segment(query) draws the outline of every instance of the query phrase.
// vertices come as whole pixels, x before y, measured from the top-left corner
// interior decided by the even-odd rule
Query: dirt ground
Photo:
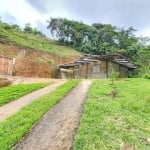
[[[84,80],[77,86],[59,103],[46,113],[38,123],[33,126],[28,134],[24,137],[21,140],[13,149],[18,150],[68,150],[72,149],[73,140],[78,127],[84,104],[88,90],[92,82],[88,80]]]
[[[5,78],[11,81],[13,85],[18,84],[22,84],[33,83],[48,82],[54,82],[61,81],[65,81],[68,79],[64,79],[52,78],[46,78],[32,77],[28,77],[18,76],[14,76],[0,75],[0,78]]]
[[[36,78],[32,77],[34,78],[28,77],[13,77],[9,79],[12,80],[13,80],[13,84],[20,84],[33,83],[48,82],[52,82],[63,81],[67,81],[65,79],[61,79],[47,78],[37,78],[39,77]]]

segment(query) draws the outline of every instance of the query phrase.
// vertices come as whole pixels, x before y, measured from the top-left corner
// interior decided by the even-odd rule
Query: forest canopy
[[[56,38],[55,39],[57,40],[58,44],[65,45],[76,49],[84,54],[89,54],[104,55],[118,53],[122,54],[127,57],[136,64],[137,64],[138,68],[136,75],[139,76],[143,76],[150,79],[150,41],[149,37],[139,37],[135,36],[136,30],[134,27],[130,27],[126,29],[114,26],[110,24],[94,23],[91,25],[84,24],[83,22],[80,22],[63,18],[52,18],[48,21],[48,25],[47,27],[50,31],[51,32],[51,36]],[[0,19],[0,27],[10,31],[11,33],[11,30],[15,30],[17,32],[23,32],[28,33],[35,36],[48,38],[43,33],[36,28],[33,28],[30,23],[25,24],[25,26],[22,30],[17,24],[10,24],[3,22]]]
[[[47,28],[50,29],[52,35],[58,38],[58,40],[61,44],[71,46],[84,53],[99,54],[104,54],[113,53],[117,51],[120,51],[126,55],[131,55],[132,53],[136,54],[137,53],[138,45],[138,39],[134,36],[134,32],[136,31],[133,27],[129,27],[128,29],[119,28],[110,24],[107,24],[95,23],[91,25],[88,25],[81,22],[69,20],[64,18],[50,18],[52,19],[48,22],[49,24]]]
[[[138,73],[150,76],[150,46],[146,43],[149,43],[150,39],[146,37],[136,37],[135,34],[137,30],[132,27],[130,27],[126,29],[114,26],[110,24],[94,23],[91,25],[83,24],[85,23],[77,21],[71,20],[69,20],[65,18],[52,18],[48,21],[48,25],[47,27],[50,31],[53,37],[56,37],[59,43],[60,44],[70,46],[83,53],[94,54],[101,55],[118,53],[122,54],[130,59],[136,63],[139,67],[139,71]]]

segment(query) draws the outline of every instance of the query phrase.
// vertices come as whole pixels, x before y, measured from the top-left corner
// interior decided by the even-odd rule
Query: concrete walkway
[[[85,102],[88,90],[92,82],[89,80],[84,80],[71,91],[67,96],[62,99],[60,103],[59,103],[47,112],[38,123],[33,126],[28,134],[23,138],[21,140],[13,149],[18,150],[68,150],[72,149],[72,145],[75,134],[78,127],[81,115],[83,110],[84,102]]]
[[[48,86],[33,92],[20,98],[5,105],[1,107],[0,108],[0,122],[5,120],[6,119],[10,116],[16,113],[22,108],[35,100],[40,97],[49,93],[54,90],[59,86],[65,83],[67,81],[62,80],[56,81],[54,81],[56,82]]]

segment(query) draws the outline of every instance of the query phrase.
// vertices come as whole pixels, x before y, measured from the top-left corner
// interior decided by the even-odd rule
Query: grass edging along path
[[[88,94],[88,98],[86,102],[84,112],[82,117],[80,121],[80,126],[74,142],[74,150],[100,150],[98,149],[107,150],[125,149],[146,150],[150,150],[150,93],[149,95],[150,87],[150,80],[144,79],[129,79],[125,80],[115,81],[113,86],[109,84],[112,82],[109,80],[96,80],[91,87]],[[114,90],[114,85],[119,94],[112,98],[112,91]]]
[[[10,117],[5,121],[1,123],[0,124],[0,149],[7,150],[11,148],[16,142],[20,140],[20,139],[24,134],[28,132],[28,131],[34,123],[38,121],[43,115],[46,112],[53,106],[59,102],[68,92],[80,82],[79,80],[71,80],[66,83],[57,88],[57,89],[50,94],[44,96],[35,101],[22,109],[21,111],[14,115]]]
[[[17,99],[21,97],[34,91],[44,87],[50,84],[51,83],[35,83],[31,84],[23,84],[13,85],[1,88],[0,89],[0,106],[1,106],[7,103]]]

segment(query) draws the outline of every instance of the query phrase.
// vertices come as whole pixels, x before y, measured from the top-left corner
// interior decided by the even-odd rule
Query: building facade
[[[112,76],[112,72],[118,72],[120,78],[124,78],[128,77],[128,73],[131,71],[132,71],[137,68],[137,67],[126,58],[123,56],[119,54],[114,54],[116,55],[90,55],[92,56],[87,55],[74,62],[68,64],[60,65],[59,68],[60,72],[60,76],[61,78],[72,79],[79,79],[98,78],[109,78]]]

